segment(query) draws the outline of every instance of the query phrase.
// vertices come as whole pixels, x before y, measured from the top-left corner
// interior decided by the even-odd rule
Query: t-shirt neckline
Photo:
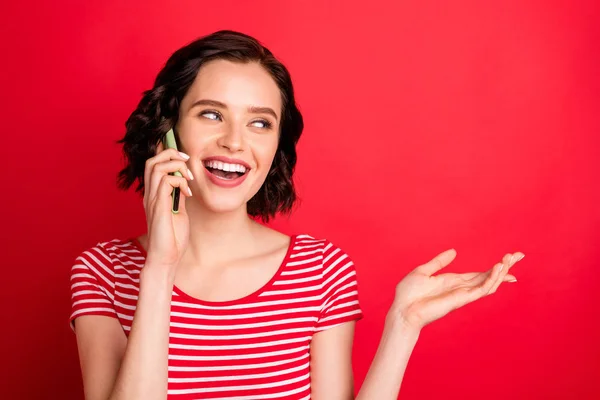
[[[173,287],[173,291],[183,298],[190,302],[202,305],[217,307],[245,303],[259,296],[273,286],[273,285],[281,275],[292,253],[298,235],[291,235],[289,244],[285,255],[276,272],[267,283],[253,292],[243,297],[237,299],[222,301],[211,301],[200,299],[186,293],[174,284]],[[145,249],[136,237],[129,239],[135,248],[141,253],[144,258],[144,263],[147,254]]]

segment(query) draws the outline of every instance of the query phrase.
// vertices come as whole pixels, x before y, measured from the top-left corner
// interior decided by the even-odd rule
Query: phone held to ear
[[[165,148],[172,148],[177,150],[177,146],[173,129],[171,128],[166,134],[163,141]],[[176,215],[179,211],[180,188],[175,186],[172,193],[172,212]],[[182,174],[178,171],[169,174],[182,177]]]

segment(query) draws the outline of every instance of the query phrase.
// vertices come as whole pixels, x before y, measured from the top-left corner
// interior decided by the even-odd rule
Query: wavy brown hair
[[[164,137],[167,131],[176,125],[179,114],[179,107],[203,64],[213,60],[220,59],[241,63],[257,62],[271,75],[280,90],[282,99],[281,120],[278,147],[272,165],[265,181],[257,193],[247,204],[247,210],[250,215],[267,221],[278,213],[290,213],[297,198],[292,177],[297,160],[296,145],[303,130],[303,118],[296,105],[290,73],[284,65],[265,47],[253,37],[234,31],[222,30],[200,38],[174,52],[157,76],[152,89],[144,91],[143,96],[137,107],[126,121],[126,131],[124,137],[116,142],[122,145],[126,165],[118,174],[118,187],[127,191],[137,180],[136,192],[144,193],[144,169],[146,160],[155,154],[156,146]]]

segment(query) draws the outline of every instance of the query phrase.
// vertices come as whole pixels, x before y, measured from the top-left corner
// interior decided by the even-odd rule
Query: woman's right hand
[[[448,273],[433,275],[451,263],[456,256],[456,252],[453,248],[440,254],[430,261],[416,268],[404,277],[396,287],[396,293],[389,317],[398,320],[414,331],[419,331],[426,325],[467,304],[494,293],[503,282],[516,282],[515,276],[508,273],[515,264],[526,255],[520,252],[506,254],[501,261],[487,271],[464,273]]]
[[[157,152],[155,156],[147,160],[145,165],[144,180],[145,185],[143,202],[146,215],[148,234],[146,265],[161,265],[173,273],[180,261],[188,244],[189,236],[189,221],[185,206],[185,197],[193,195],[188,185],[188,179],[192,180],[194,178],[185,163],[190,157],[174,149],[165,149],[161,142],[157,147]],[[172,192],[175,187],[179,187],[181,194],[178,214],[172,213]],[[168,174],[176,171],[180,172],[183,177]]]

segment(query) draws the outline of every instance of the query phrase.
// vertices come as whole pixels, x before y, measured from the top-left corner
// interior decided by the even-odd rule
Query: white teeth
[[[233,164],[225,163],[218,161],[211,160],[206,162],[205,163],[206,166],[213,169],[217,169],[228,172],[236,172],[245,173],[246,171],[246,167],[240,164]]]

